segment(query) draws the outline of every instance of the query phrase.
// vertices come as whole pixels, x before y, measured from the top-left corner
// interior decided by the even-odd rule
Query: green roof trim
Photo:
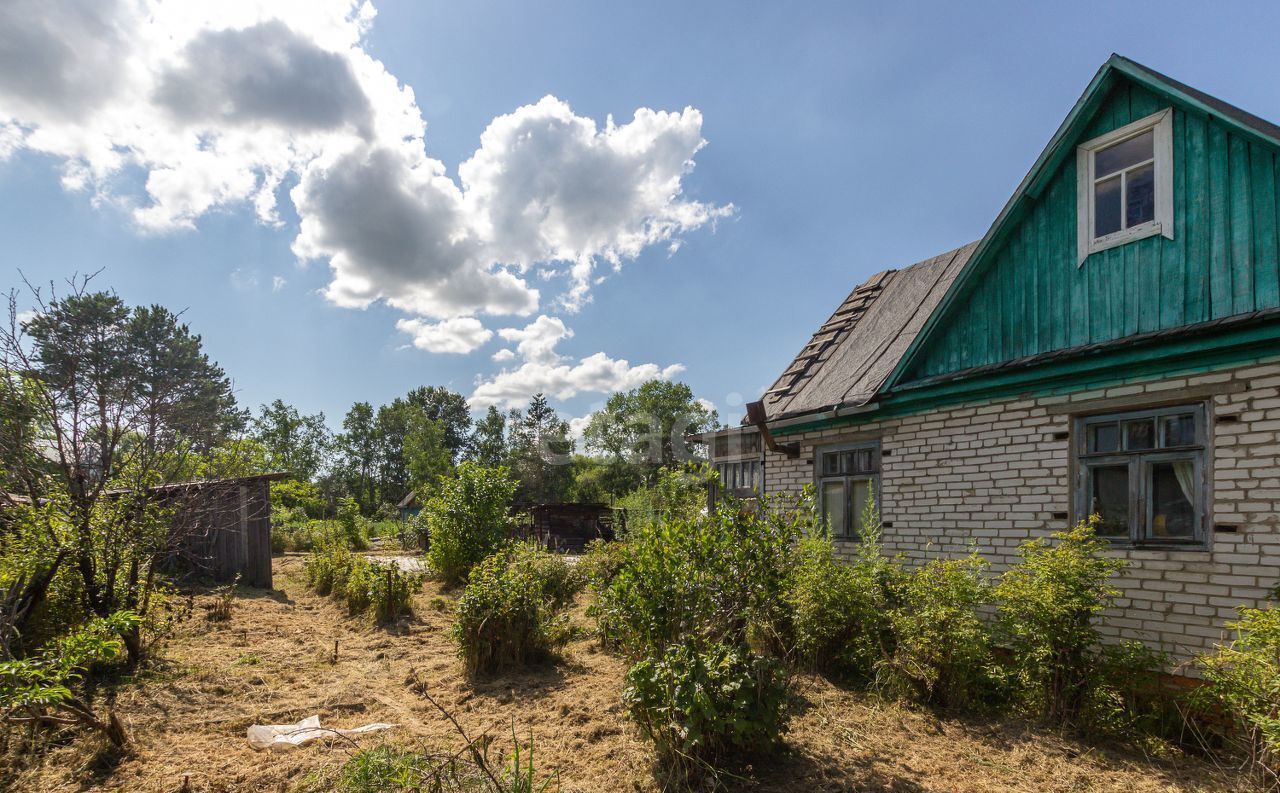
[[[925,412],[941,407],[1019,397],[1035,397],[1124,384],[1139,378],[1179,376],[1257,361],[1280,358],[1280,325],[1263,317],[1256,323],[1241,322],[1224,326],[1208,338],[1203,332],[1172,339],[1161,333],[1139,343],[1115,346],[1001,370],[978,372],[905,385],[881,396],[878,411],[833,418],[826,417],[773,429],[773,435],[782,436],[835,427],[855,425]]]

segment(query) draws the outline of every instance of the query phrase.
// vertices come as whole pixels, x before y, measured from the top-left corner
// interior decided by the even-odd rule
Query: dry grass
[[[466,680],[448,637],[453,597],[431,582],[415,601],[416,616],[383,630],[346,615],[339,605],[306,590],[298,556],[276,559],[277,593],[241,595],[229,622],[189,621],[169,646],[162,666],[141,680],[121,684],[114,693],[135,742],[126,757],[106,757],[91,737],[81,736],[49,750],[40,758],[8,758],[10,789],[30,791],[94,790],[181,791],[186,779],[191,791],[286,791],[323,785],[349,754],[346,746],[313,744],[286,754],[253,752],[244,737],[250,723],[288,723],[316,713],[327,727],[352,727],[377,720],[401,726],[363,744],[384,740],[412,746],[458,747],[452,725],[412,689],[410,679],[420,679],[471,735],[490,730],[498,747],[508,743],[513,718],[523,741],[533,732],[539,771],[558,770],[562,791],[657,791],[650,748],[630,729],[621,704],[623,665],[585,639],[572,643],[557,665],[473,683]],[[1103,747],[1089,747],[1028,725],[939,719],[840,688],[821,678],[802,678],[797,685],[798,709],[783,752],[748,771],[743,786],[790,793],[857,790],[920,791],[1188,791],[1241,789],[1225,774],[1196,759],[1176,756],[1154,759]]]

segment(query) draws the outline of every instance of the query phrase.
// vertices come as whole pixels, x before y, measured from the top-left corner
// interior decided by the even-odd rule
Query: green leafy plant
[[[718,772],[726,763],[774,747],[786,723],[786,668],[774,655],[785,643],[789,619],[785,598],[794,565],[793,545],[811,523],[811,511],[764,503],[756,510],[728,503],[712,515],[646,524],[630,531],[625,562],[600,598],[601,616],[615,633],[619,648],[633,662],[624,696],[632,715],[657,748],[662,763],[678,784]]]
[[[442,479],[438,493],[425,503],[423,513],[430,529],[430,541],[427,556],[432,567],[448,584],[463,582],[475,565],[497,550],[509,536],[509,510],[517,486],[506,467],[487,468],[465,461],[457,469],[453,477]]]
[[[368,546],[368,535],[369,521],[361,515],[359,506],[353,498],[344,498],[339,503],[337,511],[337,521],[341,536],[349,547],[355,550],[365,550]]]
[[[312,553],[303,565],[310,586],[319,594],[333,596],[344,601],[350,614],[370,613],[378,624],[388,623],[411,611],[412,595],[421,589],[422,576],[404,571],[392,564],[379,563],[350,552],[345,546],[336,544],[326,546]]]
[[[799,541],[796,550],[797,564],[786,596],[791,615],[796,660],[804,666],[842,673],[856,678],[869,679],[877,660],[892,646],[893,638],[888,619],[894,585],[902,574],[898,564],[882,557],[877,528],[879,520],[867,521],[855,558],[847,562],[837,559],[830,536],[821,527]]]
[[[1245,752],[1252,767],[1269,790],[1280,790],[1280,610],[1273,605],[1262,609],[1240,608],[1238,619],[1227,626],[1235,632],[1235,639],[1198,659],[1198,665],[1209,685],[1201,694],[1236,719],[1244,740]]]
[[[128,741],[123,725],[112,711],[100,716],[85,699],[73,691],[90,666],[119,659],[125,650],[121,635],[138,627],[142,620],[131,612],[117,612],[109,617],[94,619],[73,632],[50,644],[34,657],[0,661],[0,718],[7,723],[40,726],[78,725],[92,729],[101,734],[118,748]]]
[[[1112,605],[1119,592],[1111,583],[1111,578],[1127,566],[1125,560],[1104,556],[1108,543],[1095,535],[1093,520],[1081,523],[1070,530],[1023,543],[1018,552],[1022,561],[1004,573],[993,591],[999,611],[997,625],[1004,643],[1010,648],[1014,683],[1028,706],[1055,722],[1074,723],[1098,678],[1094,672],[1100,638],[1095,621],[1099,614]]]
[[[991,705],[999,701],[1001,673],[995,662],[988,625],[980,616],[979,609],[987,599],[989,585],[986,562],[975,553],[958,559],[934,560],[906,576],[901,587],[899,604],[889,614],[894,637],[894,649],[877,666],[877,682],[883,688],[921,703],[939,707],[968,708]]]
[[[523,665],[545,658],[566,642],[570,636],[568,620],[563,610],[581,586],[581,578],[559,557],[529,543],[512,545],[491,555],[473,569],[464,593],[458,601],[453,635],[469,674],[485,674]]]

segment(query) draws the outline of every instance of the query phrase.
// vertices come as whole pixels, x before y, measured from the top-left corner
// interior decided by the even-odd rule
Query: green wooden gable
[[[1123,339],[1201,325],[1280,308],[1280,129],[1123,58],[1114,55],[1101,69],[883,387],[889,392],[943,382],[956,373],[1000,369],[1001,365],[1077,348],[1083,350]],[[1076,145],[1167,108],[1173,108],[1173,237],[1155,236],[1092,254],[1081,265],[1077,256]],[[1213,347],[1215,335],[1207,330],[1200,345]]]

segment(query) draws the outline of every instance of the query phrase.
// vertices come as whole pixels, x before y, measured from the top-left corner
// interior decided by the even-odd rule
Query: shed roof
[[[842,406],[866,404],[875,395],[974,250],[976,242],[898,270],[885,270],[857,286],[818,330],[764,396],[765,407],[771,420]]]

